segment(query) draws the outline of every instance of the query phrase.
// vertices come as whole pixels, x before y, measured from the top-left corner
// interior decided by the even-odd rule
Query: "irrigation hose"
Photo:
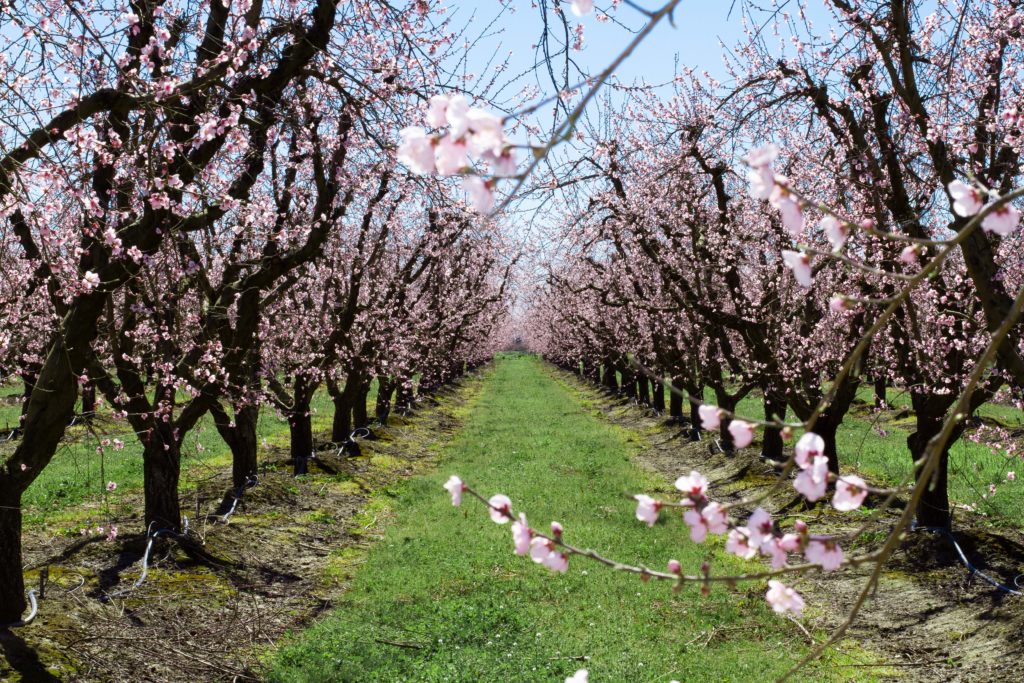
[[[1005,593],[1019,596],[1024,595],[1024,592],[1001,583],[988,575],[973,564],[967,557],[965,553],[953,534],[947,527],[920,527],[915,524],[911,528],[916,531],[924,531],[940,534],[950,541],[957,553],[961,562],[971,575],[976,575],[986,582],[1000,591]],[[1015,584],[1024,575],[1018,575],[1014,580]]]
[[[31,589],[27,591],[27,596],[30,606],[30,612],[28,616],[21,620],[16,622],[4,624],[0,624],[0,631],[13,628],[23,627],[29,625],[36,617],[38,610],[38,604],[36,598],[37,589]]]

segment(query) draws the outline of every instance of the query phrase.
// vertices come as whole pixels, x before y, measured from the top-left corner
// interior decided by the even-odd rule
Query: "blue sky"
[[[721,42],[731,46],[742,38],[741,12],[745,0],[683,0],[677,9],[674,27],[664,20],[618,71],[619,80],[626,83],[642,80],[653,84],[671,80],[675,71],[675,60],[723,80],[728,76],[723,67]],[[479,42],[471,53],[469,64],[478,67],[494,54],[513,53],[509,71],[513,73],[524,71],[534,62],[533,45],[537,43],[542,30],[540,11],[531,0],[512,0],[515,11],[499,12],[500,6],[496,0],[477,0],[477,2],[451,2],[457,17],[466,20],[472,12],[477,32],[497,16],[491,35]],[[607,66],[629,42],[633,35],[615,22],[598,22],[595,14],[579,19],[570,14],[570,20],[584,24],[585,41],[583,50],[571,54],[584,70],[595,73]],[[646,17],[623,2],[611,15],[625,27],[636,30],[644,25]],[[822,0],[807,0],[807,14],[821,30],[827,25],[829,16]],[[793,13],[797,11],[797,0],[776,0],[775,4]],[[661,7],[661,0],[638,0],[638,4],[649,9]],[[540,86],[550,91],[550,82],[541,76]],[[610,8],[611,2],[598,0],[596,6]],[[761,5],[771,8],[773,0],[765,0]],[[536,76],[530,76],[530,82],[536,82]],[[562,0],[564,6],[568,7],[568,0]]]

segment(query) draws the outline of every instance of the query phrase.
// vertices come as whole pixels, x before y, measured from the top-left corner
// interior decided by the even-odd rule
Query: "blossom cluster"
[[[791,187],[789,179],[784,175],[775,172],[772,165],[779,155],[779,148],[772,143],[751,151],[744,160],[748,167],[748,186],[750,195],[755,199],[766,200],[779,212],[783,226],[794,240],[801,240],[805,225],[803,211],[808,205]],[[977,184],[971,185],[955,179],[946,186],[955,214],[963,218],[970,218],[986,211],[980,223],[982,230],[1004,237],[1014,233],[1020,228],[1021,211],[1002,199],[998,193]],[[835,253],[839,252],[856,226],[829,213],[825,213],[819,223],[819,227]],[[808,288],[812,286],[813,280],[810,255],[803,251],[781,250],[782,261],[792,272],[799,285]],[[920,247],[916,244],[910,244],[901,251],[900,260],[908,265],[916,262]],[[841,297],[832,301],[832,310],[843,310],[845,299]],[[863,221],[860,227],[870,229],[874,227],[872,221]]]
[[[401,142],[398,151],[398,160],[416,174],[463,175],[463,186],[473,207],[482,214],[493,210],[495,178],[516,175],[516,163],[514,151],[506,138],[502,118],[471,105],[465,96],[439,94],[430,98],[425,117],[426,125],[434,129],[445,129],[442,133],[430,134],[423,126],[410,126],[400,130]],[[485,180],[473,170],[473,161],[487,163],[494,178]]]

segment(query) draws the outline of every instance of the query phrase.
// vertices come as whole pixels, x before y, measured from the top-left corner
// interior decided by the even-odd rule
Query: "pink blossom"
[[[673,559],[670,559],[667,564],[667,568],[670,573],[680,574],[682,571],[681,563],[677,560]]]
[[[751,541],[749,531],[746,527],[736,527],[729,531],[725,546],[726,551],[745,559],[752,559],[757,553],[757,547]]]
[[[528,526],[526,517],[524,513],[520,513],[518,521],[513,522],[511,529],[513,538],[515,555],[525,555],[529,552],[532,533]]]
[[[966,184],[959,180],[954,180],[947,187],[949,194],[954,201],[953,209],[956,214],[963,217],[967,217],[975,215],[981,210],[984,202],[984,195],[980,189]]]
[[[590,14],[593,10],[594,3],[593,0],[571,0],[570,8],[574,15],[581,17]]]
[[[424,129],[420,127],[407,127],[400,130],[401,141],[397,155],[397,160],[407,166],[414,174],[429,174],[435,172],[434,151],[432,140],[427,135]]]
[[[799,552],[803,546],[803,540],[804,536],[802,534],[786,533],[779,539],[778,544],[781,549],[786,552]]]
[[[451,175],[456,174],[468,167],[467,145],[463,141],[454,139],[450,134],[441,138],[434,150],[435,161],[437,172],[442,175]]]
[[[111,525],[109,528],[106,540],[111,541],[115,540],[118,536],[118,527],[115,525]]]
[[[499,155],[491,154],[484,155],[484,158],[490,163],[492,174],[497,177],[511,177],[516,175],[518,171],[514,150],[510,148],[503,150]]]
[[[502,119],[495,115],[480,109],[472,108],[467,115],[469,129],[468,142],[469,150],[478,157],[486,154],[500,155],[506,145]]]
[[[489,184],[480,177],[476,175],[468,175],[463,178],[463,188],[466,192],[469,198],[470,205],[479,213],[485,214],[490,212],[494,207],[494,196]]]
[[[900,254],[900,261],[908,265],[912,265],[916,263],[918,258],[919,249],[917,245],[909,245],[902,250]]]
[[[511,521],[511,502],[509,498],[503,494],[496,494],[490,498],[488,502],[490,518],[496,523],[503,524]]]
[[[763,541],[772,537],[773,521],[770,514],[762,508],[758,507],[754,511],[749,518],[746,525],[748,531],[748,535],[753,546],[760,546]]]
[[[771,566],[776,569],[784,567],[788,559],[787,550],[783,543],[783,539],[772,537],[763,541],[759,548],[762,555],[770,558]]]
[[[840,250],[845,243],[848,237],[848,231],[845,223],[830,215],[826,215],[821,220],[819,224],[823,232],[833,248],[833,250]]]
[[[149,202],[154,210],[160,210],[167,209],[170,205],[170,201],[168,195],[163,192],[153,192],[149,197]]]
[[[732,420],[727,428],[733,439],[735,447],[739,448],[743,448],[747,446],[752,442],[754,434],[754,425],[750,423],[740,420]]]
[[[795,462],[800,468],[805,469],[811,465],[814,458],[821,455],[824,455],[825,445],[823,438],[812,432],[806,432],[798,441],[794,448],[795,452]]]
[[[109,492],[114,492],[117,488],[117,483],[113,481],[109,481],[106,486],[106,490]]]
[[[865,499],[868,492],[864,480],[855,475],[848,475],[838,479],[836,486],[836,491],[833,496],[832,503],[833,507],[840,511],[850,511],[859,508]]]
[[[804,287],[810,287],[812,284],[812,274],[810,264],[810,259],[806,253],[787,250],[782,250],[781,253],[785,265],[792,270],[795,278],[800,285]]]
[[[1004,204],[986,215],[982,222],[981,227],[986,231],[995,233],[1001,236],[1006,236],[1016,231],[1019,227],[1020,215],[1020,211],[1015,207],[1009,204]]]
[[[725,533],[728,528],[727,514],[719,503],[710,502],[701,510],[688,510],[684,515],[684,520],[690,528],[691,538],[694,542],[700,543],[704,541],[708,533],[718,534]]]
[[[783,225],[794,239],[799,239],[802,234],[804,221],[802,212],[799,205],[783,187],[777,185],[769,199],[770,203],[779,210],[782,219]]]
[[[837,313],[847,313],[850,309],[849,299],[844,295],[836,295],[831,297],[829,303],[830,310]]]
[[[552,570],[563,574],[567,570],[568,564],[568,558],[562,553],[556,550],[554,543],[547,539],[537,536],[530,541],[530,554],[531,558],[535,563],[542,564]]]
[[[459,477],[453,474],[444,485],[444,487],[451,495],[453,506],[461,506],[462,494],[465,489],[465,485]]]
[[[633,497],[637,501],[636,518],[639,520],[645,522],[652,527],[658,519],[661,503],[646,495],[640,494]]]
[[[788,611],[800,616],[805,605],[804,601],[798,593],[776,580],[768,581],[769,589],[766,594],[766,600],[776,613],[782,614]]]
[[[81,282],[83,286],[87,291],[99,286],[101,282],[98,274],[92,271],[86,271]]]
[[[751,168],[747,170],[747,175],[749,186],[749,193],[752,198],[760,200],[768,199],[771,195],[774,188],[774,175],[770,167],[765,166],[763,167]]]
[[[425,119],[428,126],[435,128],[439,128],[445,126],[447,122],[446,116],[446,112],[449,100],[449,96],[442,94],[432,96],[429,100],[429,105]]]
[[[450,135],[456,139],[460,139],[465,135],[469,128],[469,119],[468,115],[470,109],[468,101],[464,95],[456,95],[449,98],[445,113],[446,119],[451,128]]]
[[[805,469],[798,474],[794,483],[794,488],[812,503],[825,495],[828,475],[828,458],[822,455],[814,457],[811,466]]]
[[[833,571],[837,569],[841,566],[844,557],[843,552],[838,543],[830,540],[811,540],[808,544],[804,554],[806,560],[811,563],[817,564],[827,571]]]
[[[1014,471],[1008,471],[1006,475],[1006,477],[1007,481],[1015,481],[1016,476]]]
[[[701,405],[698,409],[698,413],[701,420],[701,427],[705,430],[712,431],[718,429],[720,425],[721,413],[717,406],[709,405]]]
[[[707,479],[694,469],[689,475],[680,477],[675,481],[675,487],[691,498],[696,499],[703,498],[707,489],[708,483]]]
[[[777,159],[779,152],[779,147],[772,142],[749,151],[744,159],[745,163],[752,168],[759,168],[767,166],[771,164]]]

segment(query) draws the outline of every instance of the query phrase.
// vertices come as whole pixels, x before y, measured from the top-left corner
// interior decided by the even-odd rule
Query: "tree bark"
[[[348,440],[351,434],[351,406],[349,402],[349,398],[344,390],[338,387],[337,382],[328,382],[328,391],[331,397],[334,410],[332,422],[332,434],[331,439],[333,443],[340,444]]]
[[[780,428],[766,427],[763,434],[761,456],[776,462],[783,462],[787,459],[784,453],[784,445]],[[765,420],[785,419],[788,405],[784,394],[780,395],[773,390],[769,389],[764,392],[764,410]]]
[[[666,407],[665,404],[665,388],[664,383],[660,381],[652,380],[651,383],[652,403],[651,404],[653,409],[659,413],[664,413]]]
[[[924,483],[925,488],[915,511],[916,522],[922,527],[951,528],[951,509],[948,494],[948,458],[949,446],[957,440],[963,431],[963,426],[957,426],[939,456],[939,461],[929,482]],[[916,430],[907,437],[907,443],[913,462],[917,463],[925,454],[928,442],[941,432],[946,412],[953,403],[955,397],[911,392],[911,399],[916,415]],[[920,479],[923,463],[915,466],[915,478]]]
[[[677,377],[672,379],[673,390],[670,395],[669,402],[669,414],[670,418],[680,423],[683,421],[683,403],[684,399],[682,395],[683,388],[683,384],[681,379]]]
[[[643,405],[650,406],[651,402],[650,382],[646,376],[642,374],[638,374],[636,379],[637,391],[637,401]]]
[[[353,408],[353,425],[357,428],[364,427],[368,427],[370,422],[367,407],[367,402],[370,386],[370,381],[363,381],[356,387]]]
[[[886,378],[880,375],[875,377],[873,384],[874,394],[874,405],[876,409],[881,409],[887,405],[886,388]]]
[[[618,393],[619,389],[619,385],[616,367],[609,359],[604,364],[602,381],[606,389],[612,393]]]
[[[173,428],[166,423],[162,423],[148,434],[144,442],[143,458],[145,523],[147,529],[180,531],[181,521],[181,513],[178,489],[180,474],[180,445],[174,437]]]
[[[96,406],[96,388],[90,381],[82,387],[82,408],[81,412],[83,417],[88,421],[95,414]]]
[[[308,460],[313,455],[314,447],[311,418],[308,402],[303,406],[298,405],[289,417],[290,441],[290,451],[293,461],[293,474],[297,476],[308,473]]]
[[[26,607],[25,587],[21,561],[21,493],[14,488],[0,490],[0,623],[13,623],[21,620]]]
[[[392,400],[395,390],[395,383],[388,377],[378,377],[378,390],[375,409],[375,413],[377,421],[381,426],[386,426],[390,415],[392,404]]]

